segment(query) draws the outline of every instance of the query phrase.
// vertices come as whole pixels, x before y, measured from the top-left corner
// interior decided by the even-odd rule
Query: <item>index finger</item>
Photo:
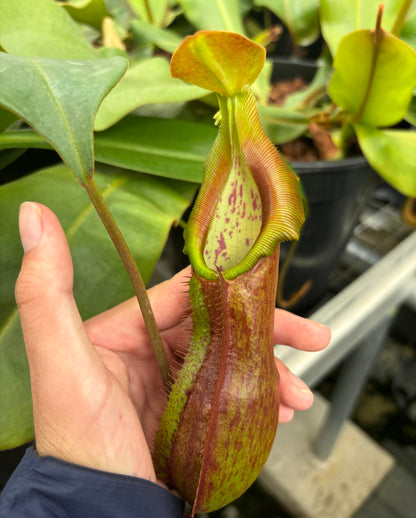
[[[138,344],[148,340],[147,330],[141,313],[137,299],[134,297],[86,321],[85,326],[89,336],[93,343],[111,347],[114,350],[136,350]],[[186,268],[173,277],[151,288],[148,292],[158,328],[161,332],[173,328],[181,322],[189,312],[188,283],[190,275],[190,269]]]
[[[329,343],[331,336],[330,330],[327,326],[306,318],[302,317],[281,309],[276,309],[274,320],[274,344],[287,345],[305,351],[318,351],[324,349]]]

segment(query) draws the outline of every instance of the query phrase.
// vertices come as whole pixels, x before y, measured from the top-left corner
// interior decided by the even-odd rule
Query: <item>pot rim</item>
[[[322,160],[310,161],[287,161],[295,171],[300,170],[303,172],[316,172],[320,170],[327,172],[329,172],[332,168],[336,174],[337,171],[343,171],[347,169],[356,169],[358,173],[363,166],[370,167],[367,160],[363,155],[347,157],[337,160],[330,160],[326,161]]]

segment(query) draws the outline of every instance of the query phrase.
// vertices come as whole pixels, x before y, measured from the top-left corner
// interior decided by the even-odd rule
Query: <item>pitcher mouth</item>
[[[281,241],[298,239],[300,228],[304,220],[304,213],[297,177],[280,156],[275,147],[263,132],[257,110],[256,101],[250,88],[247,84],[242,90],[232,97],[218,96],[220,111],[218,136],[205,165],[203,182],[185,233],[186,251],[196,272],[204,279],[217,279],[219,272],[226,279],[230,280],[247,271],[254,266],[260,257],[270,256]]]

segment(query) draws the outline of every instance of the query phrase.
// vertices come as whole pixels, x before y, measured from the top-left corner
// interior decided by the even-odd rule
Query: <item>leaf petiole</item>
[[[150,303],[146,288],[137,265],[131,252],[101,193],[92,176],[84,185],[91,201],[115,246],[129,277],[139,304],[150,339],[160,370],[164,385],[168,390],[170,386],[170,373],[168,361]]]

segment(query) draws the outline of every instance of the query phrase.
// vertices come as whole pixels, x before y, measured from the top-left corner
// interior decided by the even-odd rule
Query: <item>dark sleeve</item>
[[[0,497],[0,518],[131,518],[183,518],[184,510],[183,502],[167,490],[156,484],[141,478],[109,473],[71,464],[52,457],[39,457],[33,448],[29,448],[21,462],[9,480]]]

